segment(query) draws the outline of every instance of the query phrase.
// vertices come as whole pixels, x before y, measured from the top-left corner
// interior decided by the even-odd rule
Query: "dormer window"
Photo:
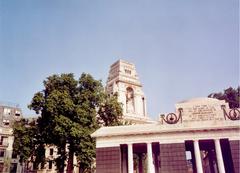
[[[131,70],[127,69],[125,69],[125,73],[131,75]]]

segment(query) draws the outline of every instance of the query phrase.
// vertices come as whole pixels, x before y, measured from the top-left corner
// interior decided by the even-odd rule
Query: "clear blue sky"
[[[195,97],[203,97],[213,92],[221,91],[230,86],[237,87],[239,79],[239,0],[105,0],[97,0],[93,1],[85,0],[0,0],[0,101],[19,103],[25,115],[33,115],[34,111],[29,111],[27,107],[34,93],[43,89],[42,81],[51,74],[72,72],[78,78],[82,72],[90,73],[97,79],[102,79],[105,85],[110,65],[120,58],[135,63],[146,96],[149,115],[155,119],[159,113],[173,112],[175,102]]]

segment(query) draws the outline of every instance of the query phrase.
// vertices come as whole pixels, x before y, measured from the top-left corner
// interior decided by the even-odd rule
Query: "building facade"
[[[240,117],[240,109],[229,109],[228,105],[224,101],[220,101],[216,99],[204,98],[198,98],[181,102],[176,105],[176,112],[165,115],[160,115],[158,124],[143,124],[126,126],[106,127],[102,127],[91,135],[96,138],[96,169],[97,173],[239,173],[240,131],[239,121]]]
[[[0,172],[3,173],[15,173],[19,170],[19,165],[17,155],[13,153],[13,144],[14,140],[13,131],[12,127],[15,121],[19,121],[22,117],[22,113],[20,108],[16,105],[7,103],[1,103],[0,106]]]
[[[53,145],[46,145],[45,148],[45,157],[46,161],[45,164],[41,164],[39,165],[37,171],[36,169],[36,173],[56,173],[57,171],[56,162],[55,164],[55,159],[59,156],[57,147]],[[73,163],[73,167],[74,165],[73,172],[73,173],[77,173],[79,172],[79,168],[76,157],[74,154]],[[65,166],[64,173],[67,173],[67,166]],[[68,151],[67,145],[66,147],[66,151]],[[29,168],[30,170],[34,170],[33,168]],[[67,161],[68,161],[67,159],[65,165],[67,165]],[[32,163],[30,166],[32,167]]]

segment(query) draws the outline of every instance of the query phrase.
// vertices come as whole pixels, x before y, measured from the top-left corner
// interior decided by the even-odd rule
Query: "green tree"
[[[31,136],[35,136],[34,131],[32,126],[26,126],[26,120],[24,119],[20,120],[22,121],[16,122],[15,122],[14,126],[14,130],[13,132],[15,140],[14,139],[13,148],[13,152],[19,155],[20,159],[20,163],[26,162],[28,158],[29,159],[33,152],[34,146],[34,141],[32,137],[31,139]]]
[[[240,98],[240,87],[239,87],[235,89],[231,87],[228,88],[223,91],[225,92],[213,93],[211,94],[207,97],[214,98],[221,100],[225,100],[228,104],[229,102],[229,107],[232,108],[239,108]]]
[[[117,99],[118,95],[116,94],[112,95],[112,96],[105,94],[104,100],[100,106],[98,111],[98,115],[97,120],[98,118],[98,124],[105,126],[114,126],[121,125],[123,124],[122,117],[122,105],[119,103]]]
[[[20,157],[19,161],[22,166],[24,167],[25,163],[29,161],[33,162],[37,165],[33,165],[36,167],[40,162],[44,162],[45,154],[44,148],[44,144],[41,137],[40,136],[39,130],[37,128],[35,120],[29,122],[25,119],[21,119],[21,121],[15,122],[13,128],[14,141],[13,146],[13,152],[16,154]]]
[[[35,110],[36,113],[41,115],[38,120],[37,127],[45,144],[53,144],[58,147],[59,156],[56,160],[56,164],[59,172],[63,172],[65,160],[68,159],[67,169],[68,173],[72,173],[73,167],[73,156],[76,155],[82,171],[87,172],[91,166],[91,164],[95,156],[95,142],[90,136],[99,126],[98,122],[104,122],[104,125],[116,125],[120,124],[118,118],[122,113],[120,109],[121,107],[117,100],[116,96],[112,97],[106,95],[100,81],[94,79],[91,75],[83,73],[79,80],[75,80],[73,74],[69,74],[53,75],[47,78],[44,82],[44,88],[41,92],[37,92],[34,96],[30,105],[29,108]],[[95,118],[100,115],[100,118]],[[103,106],[105,110],[103,112]]]

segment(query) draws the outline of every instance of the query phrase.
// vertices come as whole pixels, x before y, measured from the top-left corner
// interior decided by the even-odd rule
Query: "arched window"
[[[130,87],[129,86],[126,90],[126,112],[129,113],[133,113],[135,112],[134,101],[134,90]]]

